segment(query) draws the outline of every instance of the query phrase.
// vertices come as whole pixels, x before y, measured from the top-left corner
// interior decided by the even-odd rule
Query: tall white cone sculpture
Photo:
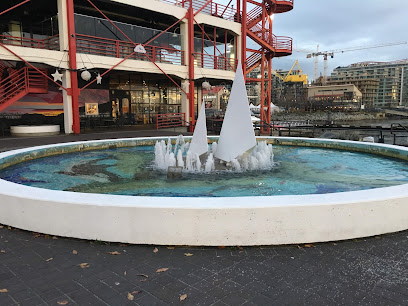
[[[196,154],[199,156],[207,152],[208,150],[207,135],[206,120],[205,109],[205,105],[204,101],[203,101],[199,114],[196,125],[191,142],[189,149],[189,151],[195,155]]]
[[[243,73],[240,61],[239,61],[231,91],[224,119],[215,155],[215,157],[227,162],[229,162],[252,148],[256,145],[256,140],[251,118],[251,114],[249,106]]]

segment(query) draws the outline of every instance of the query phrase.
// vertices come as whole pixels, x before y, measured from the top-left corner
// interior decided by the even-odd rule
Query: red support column
[[[265,124],[267,123],[267,118],[266,118],[264,106],[265,106],[265,51],[266,50],[262,49],[261,64],[261,84],[260,103],[260,110],[261,128],[261,132],[264,133],[266,128]]]
[[[237,17],[235,21],[236,22],[240,22],[241,16],[241,5],[240,1],[242,0],[237,0],[236,11],[237,9]]]
[[[267,110],[267,121],[268,125],[267,132],[270,133],[270,129],[271,129],[270,125],[271,121],[271,103],[272,99],[271,98],[271,89],[272,69],[272,57],[270,54],[268,57],[268,77],[267,96],[267,101],[268,105]]]
[[[79,104],[79,96],[80,92],[78,86],[77,74],[76,53],[76,37],[74,19],[74,7],[73,0],[66,0],[67,6],[67,14],[69,42],[69,62],[71,82],[71,87],[68,93],[72,98],[73,125],[73,130],[74,134],[80,134]]]
[[[213,44],[213,52],[214,58],[213,69],[217,69],[218,63],[217,64],[216,48],[216,27],[214,27],[213,36],[214,39]]]
[[[189,91],[188,95],[189,103],[189,131],[192,132],[194,131],[195,121],[195,112],[194,105],[195,95],[194,90],[195,92],[194,77],[194,19],[193,4],[193,0],[190,0],[190,5],[188,11],[188,40],[189,62]]]
[[[242,28],[242,35],[241,39],[242,41],[242,45],[241,60],[243,73],[245,82],[246,82],[246,44],[247,20],[247,0],[243,0],[242,3],[242,24],[241,22]]]

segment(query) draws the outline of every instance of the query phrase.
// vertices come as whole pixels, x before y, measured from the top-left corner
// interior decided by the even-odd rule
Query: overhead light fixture
[[[178,36],[178,34],[176,32],[179,27],[176,27],[174,31],[173,32],[172,36],[173,38],[177,38]]]

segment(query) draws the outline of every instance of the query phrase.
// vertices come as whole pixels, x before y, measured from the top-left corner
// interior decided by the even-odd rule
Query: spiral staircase
[[[292,54],[292,38],[284,36],[277,36],[272,33],[272,19],[270,15],[287,12],[293,9],[293,4],[294,0],[262,0],[262,2],[257,2],[253,0],[242,0],[254,5],[254,8],[247,13],[243,11],[242,13],[246,15],[246,26],[243,34],[255,42],[260,48],[256,50],[245,47],[245,74],[247,82],[261,82],[260,100],[261,108],[261,132],[266,133],[270,132],[270,126],[271,118],[270,114],[272,69],[272,57],[278,57],[287,56]],[[251,78],[247,75],[260,65],[262,71],[267,71],[267,76],[262,72],[260,78]]]
[[[258,52],[254,52],[246,58],[246,72],[248,73],[258,66],[259,66],[263,51],[266,57],[278,57],[290,55],[292,54],[292,40],[290,37],[282,36],[275,36],[269,28],[265,27],[272,22],[269,18],[270,15],[274,14],[287,12],[293,9],[293,0],[277,1],[279,0],[263,0],[263,2],[256,5],[252,10],[247,13],[247,20],[246,35],[259,45],[261,47]],[[255,4],[252,0],[250,3]]]

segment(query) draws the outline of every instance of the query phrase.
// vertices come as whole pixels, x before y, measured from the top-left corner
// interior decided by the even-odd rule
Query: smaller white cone
[[[207,135],[206,120],[205,109],[205,105],[204,101],[203,101],[199,114],[196,125],[191,142],[189,150],[193,155],[196,154],[199,156],[207,152],[208,150]]]

